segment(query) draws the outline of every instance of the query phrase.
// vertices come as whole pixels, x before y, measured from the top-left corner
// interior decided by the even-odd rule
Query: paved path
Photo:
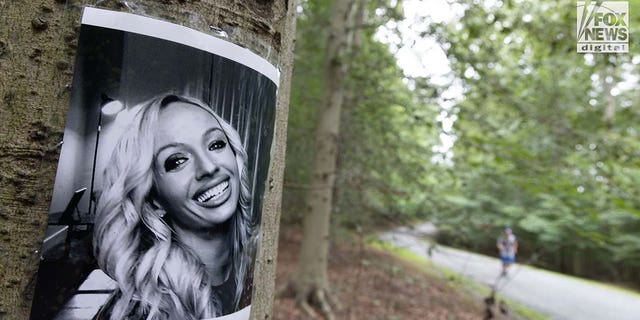
[[[499,294],[548,316],[552,319],[607,320],[640,320],[640,295],[614,289],[589,281],[552,272],[516,264],[509,270],[509,275],[498,282]],[[489,286],[495,285],[502,267],[498,259],[438,245],[429,251],[430,244],[421,237],[434,231],[432,225],[422,225],[414,229],[402,228],[380,235],[381,239],[399,247],[407,249],[430,260],[436,265],[447,268],[455,272],[473,279],[477,282]]]

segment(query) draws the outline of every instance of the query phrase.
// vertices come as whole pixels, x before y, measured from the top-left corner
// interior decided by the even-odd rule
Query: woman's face
[[[175,222],[192,229],[203,229],[227,221],[234,213],[238,204],[239,190],[239,171],[234,152],[217,120],[209,113],[197,106],[182,102],[173,102],[161,110],[154,138],[154,180],[159,202]]]

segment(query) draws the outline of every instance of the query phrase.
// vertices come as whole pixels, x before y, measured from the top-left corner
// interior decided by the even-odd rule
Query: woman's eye
[[[227,144],[224,140],[216,140],[212,142],[211,143],[208,148],[210,152],[211,151],[216,150],[224,148]]]
[[[188,160],[186,157],[182,156],[172,156],[168,158],[167,158],[164,163],[164,168],[166,172],[169,172],[175,170]]]

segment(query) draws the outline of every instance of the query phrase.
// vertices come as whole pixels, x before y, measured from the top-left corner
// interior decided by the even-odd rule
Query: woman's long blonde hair
[[[105,170],[103,190],[97,206],[94,236],[94,253],[100,267],[118,283],[119,293],[111,311],[111,319],[141,318],[152,319],[199,319],[220,316],[222,311],[221,300],[213,290],[203,264],[197,256],[176,240],[171,225],[162,218],[162,209],[155,206],[153,199],[155,193],[153,183],[154,135],[159,113],[173,102],[181,101],[197,106],[210,113],[219,123],[225,133],[236,158],[240,175],[240,194],[238,208],[230,221],[230,242],[232,246],[232,274],[236,289],[233,293],[234,309],[238,307],[239,302],[250,263],[250,243],[253,233],[250,214],[250,191],[247,167],[247,156],[238,133],[234,128],[204,104],[196,99],[173,95],[165,95],[142,103],[132,122],[118,142],[113,152],[108,166]]]

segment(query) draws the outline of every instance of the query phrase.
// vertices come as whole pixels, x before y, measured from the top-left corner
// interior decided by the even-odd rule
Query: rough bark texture
[[[278,228],[284,152],[290,72],[292,60],[292,31],[287,29],[295,26],[286,11],[295,12],[295,1],[243,0],[232,1],[222,0],[180,1],[168,0],[98,1],[48,0],[0,0],[0,158],[0,259],[0,319],[27,319],[31,303],[31,297],[39,260],[39,250],[46,225],[49,204],[68,103],[82,6],[87,5],[145,15],[184,25],[206,33],[217,35],[224,31],[227,40],[248,48],[281,68],[283,72],[276,119],[277,128],[272,151],[272,163],[263,211],[263,234],[257,269],[254,297],[254,315],[260,315],[260,319],[269,318],[272,302],[277,232]]]
[[[343,86],[346,75],[346,66],[344,54],[347,48],[349,22],[354,1],[345,1],[339,0],[334,2],[325,59],[325,67],[323,88],[324,96],[320,110],[318,126],[315,135],[315,152],[311,185],[305,197],[305,203],[307,210],[303,222],[303,239],[297,269],[292,282],[293,289],[296,295],[296,299],[303,309],[309,313],[314,314],[308,303],[318,306],[325,318],[332,318],[331,304],[326,271],[328,258],[330,219],[332,208],[333,189],[335,184],[337,161],[339,127],[344,94]]]
[[[252,300],[251,320],[268,319],[273,319],[273,302],[275,294],[275,279],[278,243],[279,225],[284,175],[289,101],[294,58],[293,51],[295,39],[297,0],[290,0],[288,4],[287,16],[280,27],[283,31],[282,40],[282,48],[280,56],[281,79],[278,91],[274,142],[271,153],[271,164],[269,170],[268,184],[265,190],[263,210],[263,218],[261,226],[261,242],[257,254],[254,275],[254,290]]]

